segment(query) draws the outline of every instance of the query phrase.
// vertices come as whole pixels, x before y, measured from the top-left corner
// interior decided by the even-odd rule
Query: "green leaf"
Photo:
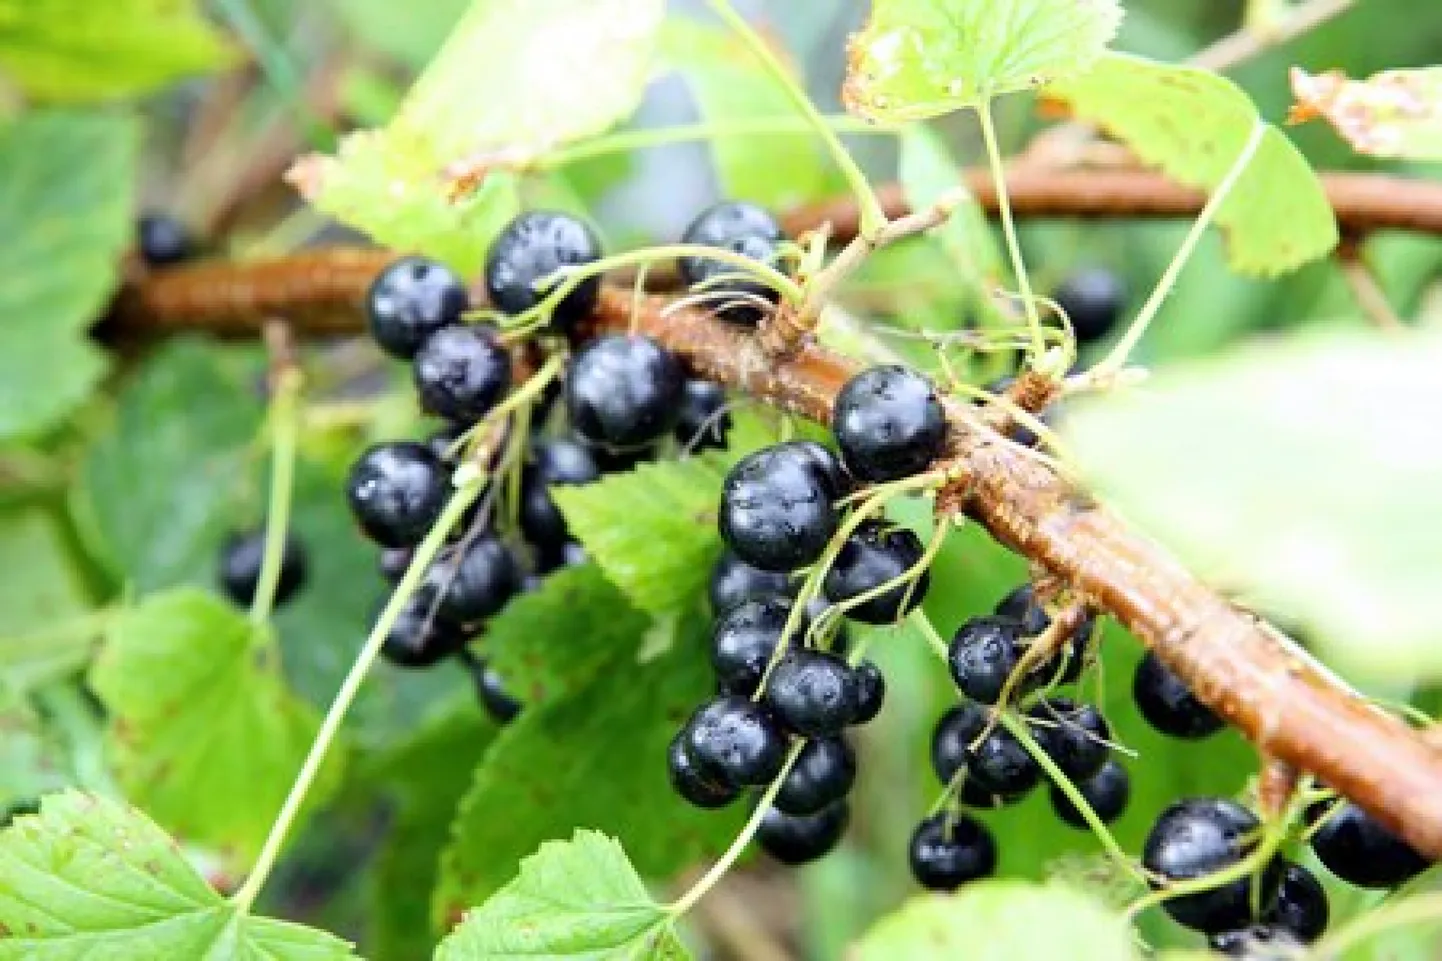
[[[1251,99],[1231,81],[1202,69],[1158,63],[1124,54],[1107,54],[1088,73],[1047,87],[1046,96],[1066,102],[1079,118],[1094,123],[1124,143],[1143,163],[1160,168],[1170,177],[1189,186],[1212,190],[1228,175],[1260,119]],[[1339,239],[1334,214],[1316,175],[1284,134],[1269,126],[1258,151],[1215,216],[1228,242],[1229,261],[1234,269],[1250,275],[1275,276],[1331,252]]]
[[[75,791],[45,797],[39,816],[24,816],[0,834],[0,961],[80,961],[84,959],[270,959],[274,961],[330,961],[355,957],[349,945],[329,934],[292,923],[243,915],[209,886],[162,831],[140,813],[113,801]]]
[[[422,67],[433,57],[469,5],[472,0],[434,0],[418,5],[399,4],[391,0],[334,0],[334,6],[341,19],[361,43],[413,67]]]
[[[1321,116],[1357,151],[1368,156],[1435,161],[1442,160],[1442,67],[1386,71],[1356,82],[1337,70],[1315,76],[1298,67],[1291,68],[1291,84],[1297,102],[1291,117],[1292,123]]]
[[[594,563],[557,571],[543,579],[540,588],[512,600],[499,615],[489,621],[481,647],[506,684],[525,704],[537,704],[558,700],[583,688],[608,664],[621,655],[633,651],[647,626],[646,617],[635,609]]]
[[[27,699],[20,697],[4,686],[0,686],[0,821],[4,820],[15,805],[33,802],[43,794],[64,787],[67,780],[59,746],[48,736],[37,713]]]
[[[89,607],[83,585],[53,520],[41,509],[28,509],[11,514],[0,514],[0,568],[8,573],[0,582],[0,686],[22,691],[77,670],[87,661],[97,632],[94,618],[83,616]]]
[[[479,270],[491,238],[519,208],[514,177],[506,169],[567,141],[598,133],[630,113],[638,104],[650,71],[654,40],[664,12],[664,0],[476,0],[404,100],[395,119],[382,130],[360,132],[344,140],[337,156],[312,155],[299,162],[289,176],[310,203],[388,246],[437,256],[469,276]]]
[[[715,683],[705,656],[705,625],[693,618],[667,655],[638,664],[638,637],[612,655],[586,686],[565,699],[547,704],[528,704],[516,721],[504,729],[482,763],[453,825],[453,839],[444,856],[433,916],[453,922],[467,906],[483,901],[504,884],[519,859],[545,841],[565,837],[578,828],[593,828],[618,837],[643,875],[662,877],[722,849],[739,828],[743,810],[700,812],[679,799],[670,786],[666,765],[666,747],[687,716],[712,692]],[[552,657],[566,657],[572,646],[588,644],[588,636],[571,633],[543,637]]]
[[[393,798],[397,807],[383,846],[369,874],[368,889],[372,955],[376,961],[404,961],[428,956],[435,945],[430,923],[430,896],[436,885],[441,852],[450,836],[450,826],[458,805],[470,785],[474,769],[497,734],[497,726],[487,718],[469,691],[435,716],[411,738],[382,755],[367,772],[366,781],[380,784]]]
[[[1013,881],[993,880],[966,886],[956,895],[915,898],[893,914],[879,921],[853,950],[856,961],[926,961],[964,957],[969,961],[1015,961],[1019,959],[1067,958],[1071,961],[1129,961],[1136,958],[1129,926],[1121,915],[1106,911],[1082,893],[1059,886],[1041,886]]]
[[[236,53],[197,8],[193,0],[107,0],[102,4],[86,0],[0,0],[0,76],[13,82],[32,97],[44,100],[112,99],[144,93],[184,76],[223,69],[236,61]]]
[[[104,356],[84,337],[84,330],[98,316],[117,279],[117,265],[131,238],[138,129],[132,117],[36,112],[0,126],[0,237],[0,275],[7,279],[0,291],[0,439],[35,435],[53,427],[90,394],[105,370]]]
[[[210,843],[246,860],[257,853],[319,727],[316,713],[293,696],[281,678],[274,638],[220,599],[194,589],[184,588],[153,596],[117,619],[93,668],[90,683],[112,714],[110,739],[117,776],[127,796],[184,839]],[[335,754],[310,794],[310,803],[320,803],[335,785],[339,767]]]
[[[578,830],[569,842],[551,841],[521,863],[519,876],[469,914],[439,948],[436,961],[498,961],[525,958],[605,958],[620,961],[679,961],[690,957],[674,933],[668,912],[653,901],[619,843],[596,831]]]
[[[1442,357],[1442,336],[1436,330],[1387,339],[1372,332],[1338,331],[1238,350],[1224,359],[1160,372],[1144,389],[1071,406],[1063,426],[1082,467],[1100,491],[1183,556],[1203,577],[1243,593],[1254,607],[1301,622],[1343,667],[1372,678],[1442,677],[1430,588],[1442,579],[1435,492],[1442,488],[1442,444],[1434,415],[1442,406],[1442,383],[1435,374]]]
[[[722,196],[742,198],[779,210],[821,197],[833,182],[829,165],[814,134],[803,130],[795,135],[725,135],[726,124],[773,118],[800,118],[784,87],[768,72],[759,68],[748,48],[732,32],[718,25],[677,17],[666,21],[661,34],[661,54],[668,68],[677,72],[686,84],[702,118],[717,127],[717,136],[708,141]]]
[[[691,603],[703,591],[720,548],[715,516],[726,467],[718,456],[708,454],[679,461],[641,465],[633,471],[609,476],[594,484],[556,488],[552,493],[573,532],[606,574],[634,605],[657,616],[676,611]]]
[[[1115,36],[1123,13],[1116,0],[874,0],[866,27],[850,40],[843,98],[848,111],[874,119],[917,120],[976,105],[994,96],[1037,87],[1052,81],[1080,74],[1090,68]]]

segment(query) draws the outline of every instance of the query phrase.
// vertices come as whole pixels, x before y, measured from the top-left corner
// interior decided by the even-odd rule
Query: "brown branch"
[[[1181,186],[1161,175],[1138,169],[1062,170],[1018,166],[1007,173],[1007,191],[1017,217],[1041,219],[1112,219],[1116,218],[1191,219],[1200,212],[1207,198],[1204,192]],[[1320,177],[1343,233],[1357,235],[1379,230],[1402,230],[1442,235],[1442,182],[1378,174],[1328,173]],[[783,218],[783,226],[792,237],[829,221],[835,239],[845,241],[856,235],[858,215],[853,201],[847,197],[798,208]],[[992,215],[997,211],[997,196],[988,170],[967,169],[960,176],[980,205]],[[877,192],[889,217],[895,218],[911,212],[898,184],[882,185]]]
[[[1189,683],[1196,695],[1248,736],[1265,754],[1312,773],[1396,829],[1418,850],[1442,859],[1442,750],[1392,717],[1366,704],[1279,640],[1266,626],[1195,579],[1176,559],[1062,480],[1054,471],[1002,439],[969,405],[951,401],[948,462],[961,480],[939,494],[938,509],[966,512],[984,525],[999,542],[1029,559],[1034,568],[1069,586],[1086,602],[1112,614]],[[358,306],[372,274],[388,259],[380,252],[339,251],[279,263],[185,268],[141,282],[123,293],[117,319],[123,328],[172,332],[198,328],[228,334],[257,330],[259,316],[284,315],[301,333],[335,333],[359,327]],[[669,299],[653,296],[642,299],[640,316],[632,319],[632,291],[605,288],[592,324],[594,330],[639,330],[668,346],[696,372],[779,408],[827,423],[836,393],[858,369],[856,362],[808,343],[785,358],[770,358],[753,335],[692,308],[665,312]]]

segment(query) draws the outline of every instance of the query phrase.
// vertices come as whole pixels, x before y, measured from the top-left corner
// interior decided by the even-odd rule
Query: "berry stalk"
[[[273,608],[282,573],[286,536],[290,517],[300,416],[299,404],[303,377],[297,367],[284,366],[276,377],[269,419],[272,449],[271,478],[262,563],[249,614],[252,623],[262,624],[267,621]]]

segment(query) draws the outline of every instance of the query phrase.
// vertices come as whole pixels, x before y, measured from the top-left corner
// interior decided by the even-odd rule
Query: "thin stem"
[[[1005,173],[989,99],[983,98],[976,109],[987,153],[989,167],[996,189],[999,215],[1012,267],[1016,278],[1027,320],[1034,363],[1039,360],[1045,349],[1045,340],[1039,314],[1020,247],[1006,184]]]
[[[803,739],[797,739],[790,749],[780,772],[759,799],[755,809],[741,831],[719,860],[679,899],[665,910],[674,919],[686,913],[718,882],[734,864],[754,837],[789,773],[807,742]]]
[[[1143,911],[1172,899],[1207,892],[1253,876],[1265,869],[1275,856],[1286,838],[1285,825],[1280,828],[1269,826],[1254,850],[1233,864],[1223,869],[1204,875],[1170,883],[1136,900],[1125,912],[1127,919],[1134,918]]]
[[[1084,376],[1092,384],[1102,384],[1119,372],[1178,281],[1180,275],[1206,230],[1250,163],[1260,146],[1268,129],[1267,125],[1259,121],[1254,127],[1247,141],[1230,170],[1212,194],[1195,221],[1159,283],[1126,333],[1103,361]]]
[[[919,607],[910,614],[910,618],[913,624],[922,634],[928,642],[935,654],[945,663],[949,663],[949,646],[945,640],[932,623],[924,608]]]
[[[271,479],[262,563],[249,614],[252,623],[263,624],[268,620],[272,610],[282,571],[294,485],[294,476],[300,419],[301,372],[296,368],[287,366],[277,377],[270,412],[272,451]]]
[[[735,11],[727,0],[710,0],[710,5],[717,15],[733,30],[765,68],[776,80],[811,127],[820,137],[845,177],[858,202],[860,234],[871,235],[885,224],[887,219],[883,208],[865,175],[822,115],[768,46],[744,18]]]
[[[328,149],[333,145],[334,133],[308,105],[301,76],[285,47],[270,36],[263,22],[252,8],[248,0],[218,0],[218,5],[225,18],[255,56],[267,81],[284,104],[296,114],[312,147],[319,149]]]
[[[476,472],[452,495],[440,517],[416,549],[410,564],[378,618],[326,714],[302,766],[266,839],[252,871],[232,899],[238,912],[244,914],[249,911],[275,864],[288,834],[339,730],[343,720],[404,606],[421,583],[430,564],[442,547],[449,532],[462,518],[479,493],[484,475]]]
[[[1390,929],[1411,924],[1442,921],[1442,891],[1414,896],[1404,900],[1381,905],[1371,911],[1361,915],[1312,946],[1303,958],[1319,960],[1338,958],[1360,943]]]
[[[1012,713],[1002,710],[997,713],[998,720],[1027,751],[1083,818],[1096,836],[1109,856],[1145,885],[1149,879],[1119,845],[1110,831],[1081,792],[1032,737],[1025,724]]]

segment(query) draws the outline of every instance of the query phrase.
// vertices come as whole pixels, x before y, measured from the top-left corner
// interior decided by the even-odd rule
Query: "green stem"
[[[1039,361],[1045,350],[1045,340],[1035,299],[1019,243],[1005,179],[1005,173],[992,114],[989,98],[983,98],[977,108],[978,116],[987,154],[990,171],[997,193],[999,215],[1007,248],[1022,300],[1032,345],[1033,363]]]
[[[293,494],[296,456],[300,417],[301,373],[293,368],[287,368],[277,377],[270,412],[271,439],[273,452],[263,558],[255,594],[250,609],[250,620],[256,624],[264,624],[271,614],[280,579]]]
[[[753,813],[739,834],[719,860],[679,899],[665,910],[674,919],[686,913],[719,881],[734,864],[754,837],[791,769],[806,743],[805,739],[797,739],[790,749],[780,772],[759,799]]]
[[[1442,920],[1442,891],[1414,896],[1404,900],[1381,905],[1368,913],[1360,915],[1327,937],[1317,942],[1303,957],[1309,961],[1323,961],[1342,957],[1361,942],[1396,927]]]
[[[1143,335],[1178,281],[1180,275],[1208,227],[1252,160],[1269,128],[1259,120],[1230,170],[1214,191],[1188,233],[1157,286],[1152,292],[1139,314],[1105,359],[1084,376],[1091,382],[1100,384],[1119,373]]]
[[[735,11],[727,0],[710,0],[710,5],[717,15],[734,31],[779,84],[808,123],[821,139],[841,170],[857,200],[859,215],[859,232],[864,236],[871,236],[886,223],[886,215],[867,178],[825,119],[765,42],[744,18]]]
[[[452,495],[440,517],[416,549],[410,564],[378,618],[326,714],[302,766],[265,841],[252,871],[233,897],[233,904],[241,915],[248,913],[275,864],[288,834],[352,703],[404,606],[421,583],[430,564],[444,544],[447,534],[462,518],[479,493],[484,475],[476,471],[469,480]]]
[[[330,150],[334,145],[334,132],[316,114],[307,103],[303,80],[284,45],[274,40],[247,0],[218,0],[218,7],[230,25],[254,54],[268,83],[286,106],[294,111],[311,146],[320,150]]]
[[[910,614],[910,619],[927,640],[933,651],[944,663],[949,663],[949,645],[932,623],[924,608],[919,607]]]
[[[788,117],[760,117],[728,122],[705,122],[626,131],[590,139],[552,152],[537,159],[533,169],[550,170],[595,157],[681,143],[745,136],[785,135],[809,132],[814,128],[808,118]],[[830,130],[869,135],[895,135],[897,128],[881,126],[844,115],[819,115]]]

